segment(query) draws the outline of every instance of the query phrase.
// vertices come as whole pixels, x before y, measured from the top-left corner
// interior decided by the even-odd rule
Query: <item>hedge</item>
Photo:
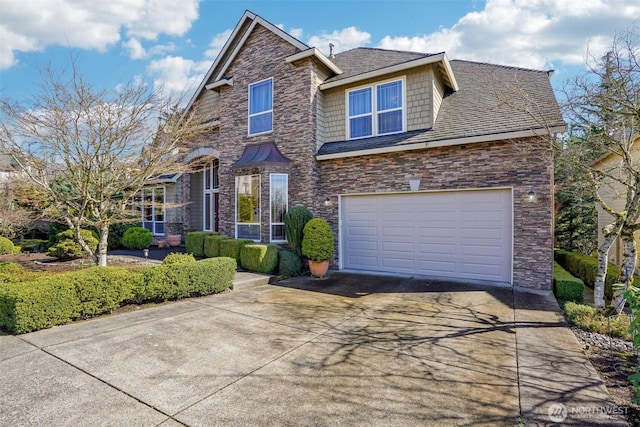
[[[240,258],[240,253],[241,247],[247,244],[252,244],[255,242],[252,240],[238,239],[224,239],[219,242],[220,248],[219,255],[222,257],[229,257],[234,259],[239,262]]]
[[[246,244],[241,247],[240,252],[240,264],[243,269],[255,272],[268,274],[275,270],[278,265],[278,246],[274,244]]]
[[[226,239],[230,239],[230,237],[219,235],[209,235],[204,237],[204,257],[211,258],[220,256],[220,241]]]
[[[282,250],[279,254],[279,275],[286,277],[290,277],[297,276],[302,270],[302,261],[301,257],[297,253],[292,251]]]
[[[584,285],[583,281],[577,278],[572,275],[556,262],[554,261],[553,277],[554,285],[554,293],[557,299],[563,301],[572,301],[580,304],[584,302]]]
[[[169,264],[143,269],[130,269],[111,267],[98,267],[39,278],[28,282],[0,284],[0,326],[13,333],[22,333],[66,323],[78,318],[91,316],[111,311],[119,306],[132,301],[139,302],[176,299],[191,296],[205,295],[223,291],[232,286],[237,264],[235,260],[227,258],[214,258],[191,263]]]
[[[565,269],[574,276],[582,280],[585,285],[594,288],[596,278],[598,270],[598,258],[580,253],[561,250],[554,250],[554,259]],[[617,283],[620,271],[619,267],[609,264],[607,270],[607,274],[605,280],[605,287],[604,291],[605,299],[609,302],[613,297],[613,284]]]
[[[204,240],[206,236],[219,234],[214,232],[208,232],[200,231],[198,232],[187,232],[185,239],[185,251],[192,254],[196,257],[204,257]]]

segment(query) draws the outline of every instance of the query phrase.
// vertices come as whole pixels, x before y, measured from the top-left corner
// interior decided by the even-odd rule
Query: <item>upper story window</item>
[[[273,79],[270,78],[265,80],[258,82],[249,85],[249,135],[255,135],[273,131]]]
[[[347,92],[348,116],[348,125],[349,139],[354,139],[400,132],[404,131],[404,93],[403,86],[405,82],[401,79],[356,89]]]

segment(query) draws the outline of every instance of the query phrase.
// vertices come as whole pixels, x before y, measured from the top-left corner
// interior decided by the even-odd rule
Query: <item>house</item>
[[[327,57],[250,11],[245,12],[189,103],[189,108],[197,108],[211,126],[207,146],[194,152],[189,159],[200,171],[183,175],[148,196],[179,202],[179,194],[188,201],[169,222],[183,230],[210,230],[234,237],[264,242],[285,243],[284,214],[293,205],[302,205],[329,221],[337,238],[333,269],[431,276],[549,289],[552,281],[553,169],[548,134],[566,129],[549,82],[549,72],[448,59],[446,53],[427,54],[367,48],[358,48]],[[499,96],[515,88],[537,107],[528,110]]]
[[[614,211],[621,212],[625,210],[627,194],[627,188],[622,185],[621,182],[611,179],[604,179],[598,190],[599,195],[607,205],[611,207]],[[623,170],[619,165],[624,159],[619,155],[611,153],[597,160],[592,166],[604,172],[615,176]],[[602,231],[604,227],[612,223],[615,219],[610,214],[603,209],[600,203],[596,203],[596,207],[598,219],[597,227],[598,233],[598,248],[602,245],[604,239]],[[625,141],[629,141],[629,152],[632,157],[631,161],[635,164],[637,169],[640,161],[640,135],[632,135],[630,131],[625,137]],[[621,239],[617,238],[613,245],[609,251],[609,262],[616,265],[622,265],[624,252],[624,248]],[[640,237],[637,232],[635,235],[636,245],[640,246]]]

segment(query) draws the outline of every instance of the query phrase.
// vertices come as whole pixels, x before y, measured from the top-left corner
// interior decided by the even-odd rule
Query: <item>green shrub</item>
[[[130,228],[136,227],[140,227],[140,222],[134,222],[132,223],[123,223],[111,224],[109,228],[108,243],[108,250],[114,250],[121,249],[125,248],[123,241],[123,237],[125,232]]]
[[[578,303],[584,303],[584,285],[583,281],[573,276],[556,262],[554,261],[553,277],[554,285],[554,293],[557,299],[563,301],[570,301]]]
[[[143,279],[134,291],[134,300],[139,303],[147,301],[172,300],[198,295],[206,295],[228,289],[232,286],[237,264],[235,260],[229,258],[219,257],[198,261],[194,263],[167,264],[142,270]]]
[[[111,312],[118,307],[125,301],[133,298],[133,291],[142,279],[142,275],[134,270],[118,267],[95,267],[59,275],[52,276],[52,280],[65,280],[74,285],[77,297],[80,304],[80,316],[85,318]]]
[[[267,274],[273,272],[278,265],[278,247],[274,244],[246,244],[241,247],[240,252],[240,264],[243,269],[250,271]]]
[[[330,226],[326,220],[322,218],[313,218],[307,222],[304,228],[304,236],[302,242],[302,255],[313,261],[319,262],[333,259],[334,249],[334,236]]]
[[[196,257],[204,257],[204,240],[206,236],[216,235],[219,233],[209,232],[188,232],[185,238],[185,242],[186,252],[192,254]]]
[[[251,240],[241,239],[224,239],[219,242],[220,248],[220,257],[227,257],[235,259],[238,263],[240,257],[240,253],[241,247],[245,245],[255,243]]]
[[[196,262],[195,258],[192,254],[188,253],[170,253],[163,259],[162,264],[168,265],[175,264],[179,264],[189,262]]]
[[[564,310],[568,320],[572,324],[582,329],[596,332],[606,335],[611,335],[630,340],[631,336],[629,332],[631,321],[630,316],[624,314],[617,316],[608,317],[601,313],[595,308],[590,306],[578,304],[571,302],[567,302],[564,306]]]
[[[12,241],[4,237],[0,236],[0,255],[7,254],[12,254],[19,253],[20,249],[15,246]]]
[[[18,263],[10,262],[0,262],[0,283],[15,283],[24,282],[36,279],[40,274],[27,270]]]
[[[151,245],[153,238],[151,231],[143,227],[129,227],[124,233],[122,238],[122,242],[125,248],[137,250],[147,248]]]
[[[49,240],[39,239],[24,239],[19,242],[20,247],[22,252],[36,253],[45,252]]]
[[[220,241],[226,239],[231,239],[227,236],[215,235],[207,235],[204,239],[204,257],[211,258],[220,256]]]
[[[20,334],[69,322],[80,314],[80,304],[73,284],[63,279],[51,279],[57,276],[51,276],[38,279],[25,283],[0,284],[0,325],[11,332]]]
[[[302,270],[302,260],[300,256],[296,253],[292,251],[286,251],[284,250],[279,252],[279,275],[286,277],[292,277],[298,275]]]
[[[62,260],[70,260],[82,258],[87,255],[75,238],[73,230],[68,229],[57,234],[56,239],[57,243],[50,247],[47,254]],[[84,230],[80,230],[80,236],[91,250],[95,252],[98,245],[98,240],[92,231],[82,229]]]
[[[305,207],[301,206],[294,206],[286,212],[284,219],[285,232],[288,243],[292,250],[300,256],[302,255],[302,249],[303,231],[307,222],[313,218],[313,214]]]
[[[597,257],[587,255],[575,252],[556,250],[554,256],[557,262],[565,269],[574,276],[582,280],[585,285],[594,288],[596,278],[598,270],[598,261]],[[613,297],[613,285],[617,282],[620,271],[620,268],[612,264],[608,264],[604,293],[606,301],[610,301]]]

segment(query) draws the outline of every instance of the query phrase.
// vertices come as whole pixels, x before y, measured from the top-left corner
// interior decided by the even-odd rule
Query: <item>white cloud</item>
[[[155,89],[158,89],[168,95],[181,98],[182,103],[188,102],[188,98],[198,86],[211,65],[211,61],[207,60],[201,61],[195,61],[177,56],[168,56],[161,59],[151,61],[147,69],[154,79],[153,83]]]
[[[50,45],[61,45],[73,48],[104,50],[121,40],[121,31],[133,38],[126,43],[131,52],[139,55],[143,52],[131,40],[136,39],[156,40],[160,34],[181,35],[191,28],[191,23],[198,18],[198,0],[183,0],[179,2],[172,0],[111,0],[107,1],[83,0],[23,0],[19,1],[2,1],[2,20],[0,24],[0,70],[16,64],[15,51],[28,52],[41,50]]]
[[[229,29],[221,33],[219,33],[214,36],[209,44],[209,48],[204,54],[205,58],[213,60],[215,59],[222,49],[227,40],[230,36],[233,30]]]
[[[303,29],[297,28],[292,28],[289,32],[289,34],[299,40],[301,40],[303,35],[304,34]]]
[[[367,32],[361,31],[352,26],[341,30],[336,30],[331,33],[323,33],[319,35],[310,36],[308,43],[309,45],[317,48],[327,56],[329,53],[329,45],[331,42],[334,46],[334,53],[345,51],[357,47],[369,45],[372,36]]]
[[[143,47],[141,42],[136,38],[132,38],[122,43],[122,47],[127,50],[131,59],[146,59],[153,56],[165,54],[171,52],[175,50],[175,46],[173,43],[154,45],[147,49]]]
[[[450,28],[443,28],[434,33],[410,37],[384,37],[377,46],[388,49],[399,49],[432,53],[444,51],[452,58],[508,64],[539,69],[551,67],[555,61],[576,65],[584,63],[586,46],[590,44],[591,53],[597,55],[610,45],[614,30],[629,27],[640,18],[640,4],[635,0],[487,0],[483,11],[468,13]]]

